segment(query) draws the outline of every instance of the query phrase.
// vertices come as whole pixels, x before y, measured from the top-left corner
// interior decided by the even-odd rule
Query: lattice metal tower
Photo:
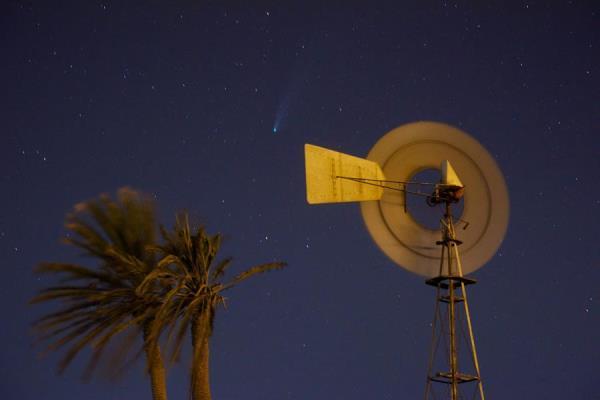
[[[425,393],[425,399],[436,399],[434,385],[440,384],[451,400],[456,400],[462,398],[474,398],[485,399],[468,302],[466,286],[477,282],[463,275],[459,252],[459,247],[462,243],[456,236],[450,203],[445,203],[446,211],[441,222],[442,240],[436,242],[441,248],[439,275],[429,279],[425,283],[436,288],[436,296],[435,309],[432,325],[432,338]],[[466,358],[460,359],[461,352],[459,347],[462,332],[464,341],[467,348],[463,353],[468,353]],[[468,391],[465,387],[476,385],[475,390],[471,390],[468,397],[462,396]],[[441,359],[445,362],[437,363]],[[435,370],[441,366],[442,370]],[[463,331],[466,325],[467,332]]]

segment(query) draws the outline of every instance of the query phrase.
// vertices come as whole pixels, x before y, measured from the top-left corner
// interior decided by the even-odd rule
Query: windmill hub
[[[444,203],[445,204],[458,203],[464,195],[465,188],[448,160],[443,160],[441,163],[441,177],[440,182],[436,184],[433,192],[427,199],[427,204],[433,206]]]
[[[422,195],[417,195],[407,194],[405,199],[406,203],[406,213],[410,215],[416,223],[429,230],[438,232],[440,227],[440,219],[443,215],[444,211],[444,204],[443,197],[449,197],[444,193],[440,193],[440,188],[434,187],[440,183],[441,170],[438,168],[428,168],[413,175],[409,178],[410,182],[420,182],[431,183],[431,185],[422,185],[418,188],[409,188],[422,192]],[[464,209],[464,201],[461,199],[456,202],[452,203],[452,213],[457,219],[461,219]]]

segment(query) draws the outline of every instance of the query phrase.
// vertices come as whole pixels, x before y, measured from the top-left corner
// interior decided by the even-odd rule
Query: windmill
[[[507,189],[502,175],[495,161],[480,143],[457,128],[434,122],[417,122],[400,126],[381,137],[365,159],[308,144],[305,145],[305,156],[307,199],[309,204],[360,202],[362,216],[368,231],[379,248],[394,262],[408,271],[426,277],[426,283],[436,289],[434,318],[432,324],[432,341],[426,380],[425,399],[433,398],[439,389],[453,400],[465,397],[467,390],[484,400],[484,393],[467,295],[466,287],[477,282],[469,274],[483,266],[494,254],[500,245],[508,225],[509,205]],[[430,213],[440,212],[439,228],[432,228],[425,225],[408,205],[410,198],[421,198],[430,208]],[[440,178],[434,182],[422,182],[416,179],[422,172],[433,170]]]

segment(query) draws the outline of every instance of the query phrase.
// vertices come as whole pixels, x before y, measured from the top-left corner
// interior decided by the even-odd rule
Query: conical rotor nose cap
[[[463,188],[464,186],[456,173],[456,172],[448,160],[444,160],[441,162],[442,180],[442,184],[449,187],[456,188]]]

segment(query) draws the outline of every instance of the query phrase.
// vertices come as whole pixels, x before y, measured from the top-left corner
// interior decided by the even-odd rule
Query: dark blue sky
[[[487,398],[600,399],[596,376],[600,359],[599,221],[600,191],[599,7],[592,2],[512,2],[504,7],[447,2],[324,2],[262,2],[260,7],[189,1],[69,2],[7,1],[0,16],[1,182],[0,250],[3,274],[0,295],[1,314],[0,397],[8,399],[145,399],[151,396],[141,361],[117,384],[98,377],[87,385],[78,380],[85,356],[59,377],[55,374],[56,354],[40,359],[30,331],[30,322],[49,308],[27,306],[28,299],[52,280],[33,276],[33,267],[42,260],[87,262],[59,243],[64,216],[75,203],[127,185],[155,195],[163,224],[171,225],[175,211],[186,207],[210,228],[228,235],[223,254],[234,256],[236,269],[275,259],[288,261],[288,269],[252,280],[229,294],[228,308],[218,313],[212,351],[212,386],[214,399],[294,399],[303,400],[420,398],[424,386],[435,292],[422,279],[395,266],[375,246],[364,227],[357,204],[310,206],[305,203],[303,145],[307,142],[363,157],[382,134],[401,124],[418,120],[442,121],[461,128],[479,140],[496,159],[506,178],[511,201],[511,216],[507,236],[496,257],[474,275],[480,282],[468,291]],[[187,391],[187,359],[169,373],[169,397],[183,398]],[[277,134],[272,131],[277,116],[282,117]]]

